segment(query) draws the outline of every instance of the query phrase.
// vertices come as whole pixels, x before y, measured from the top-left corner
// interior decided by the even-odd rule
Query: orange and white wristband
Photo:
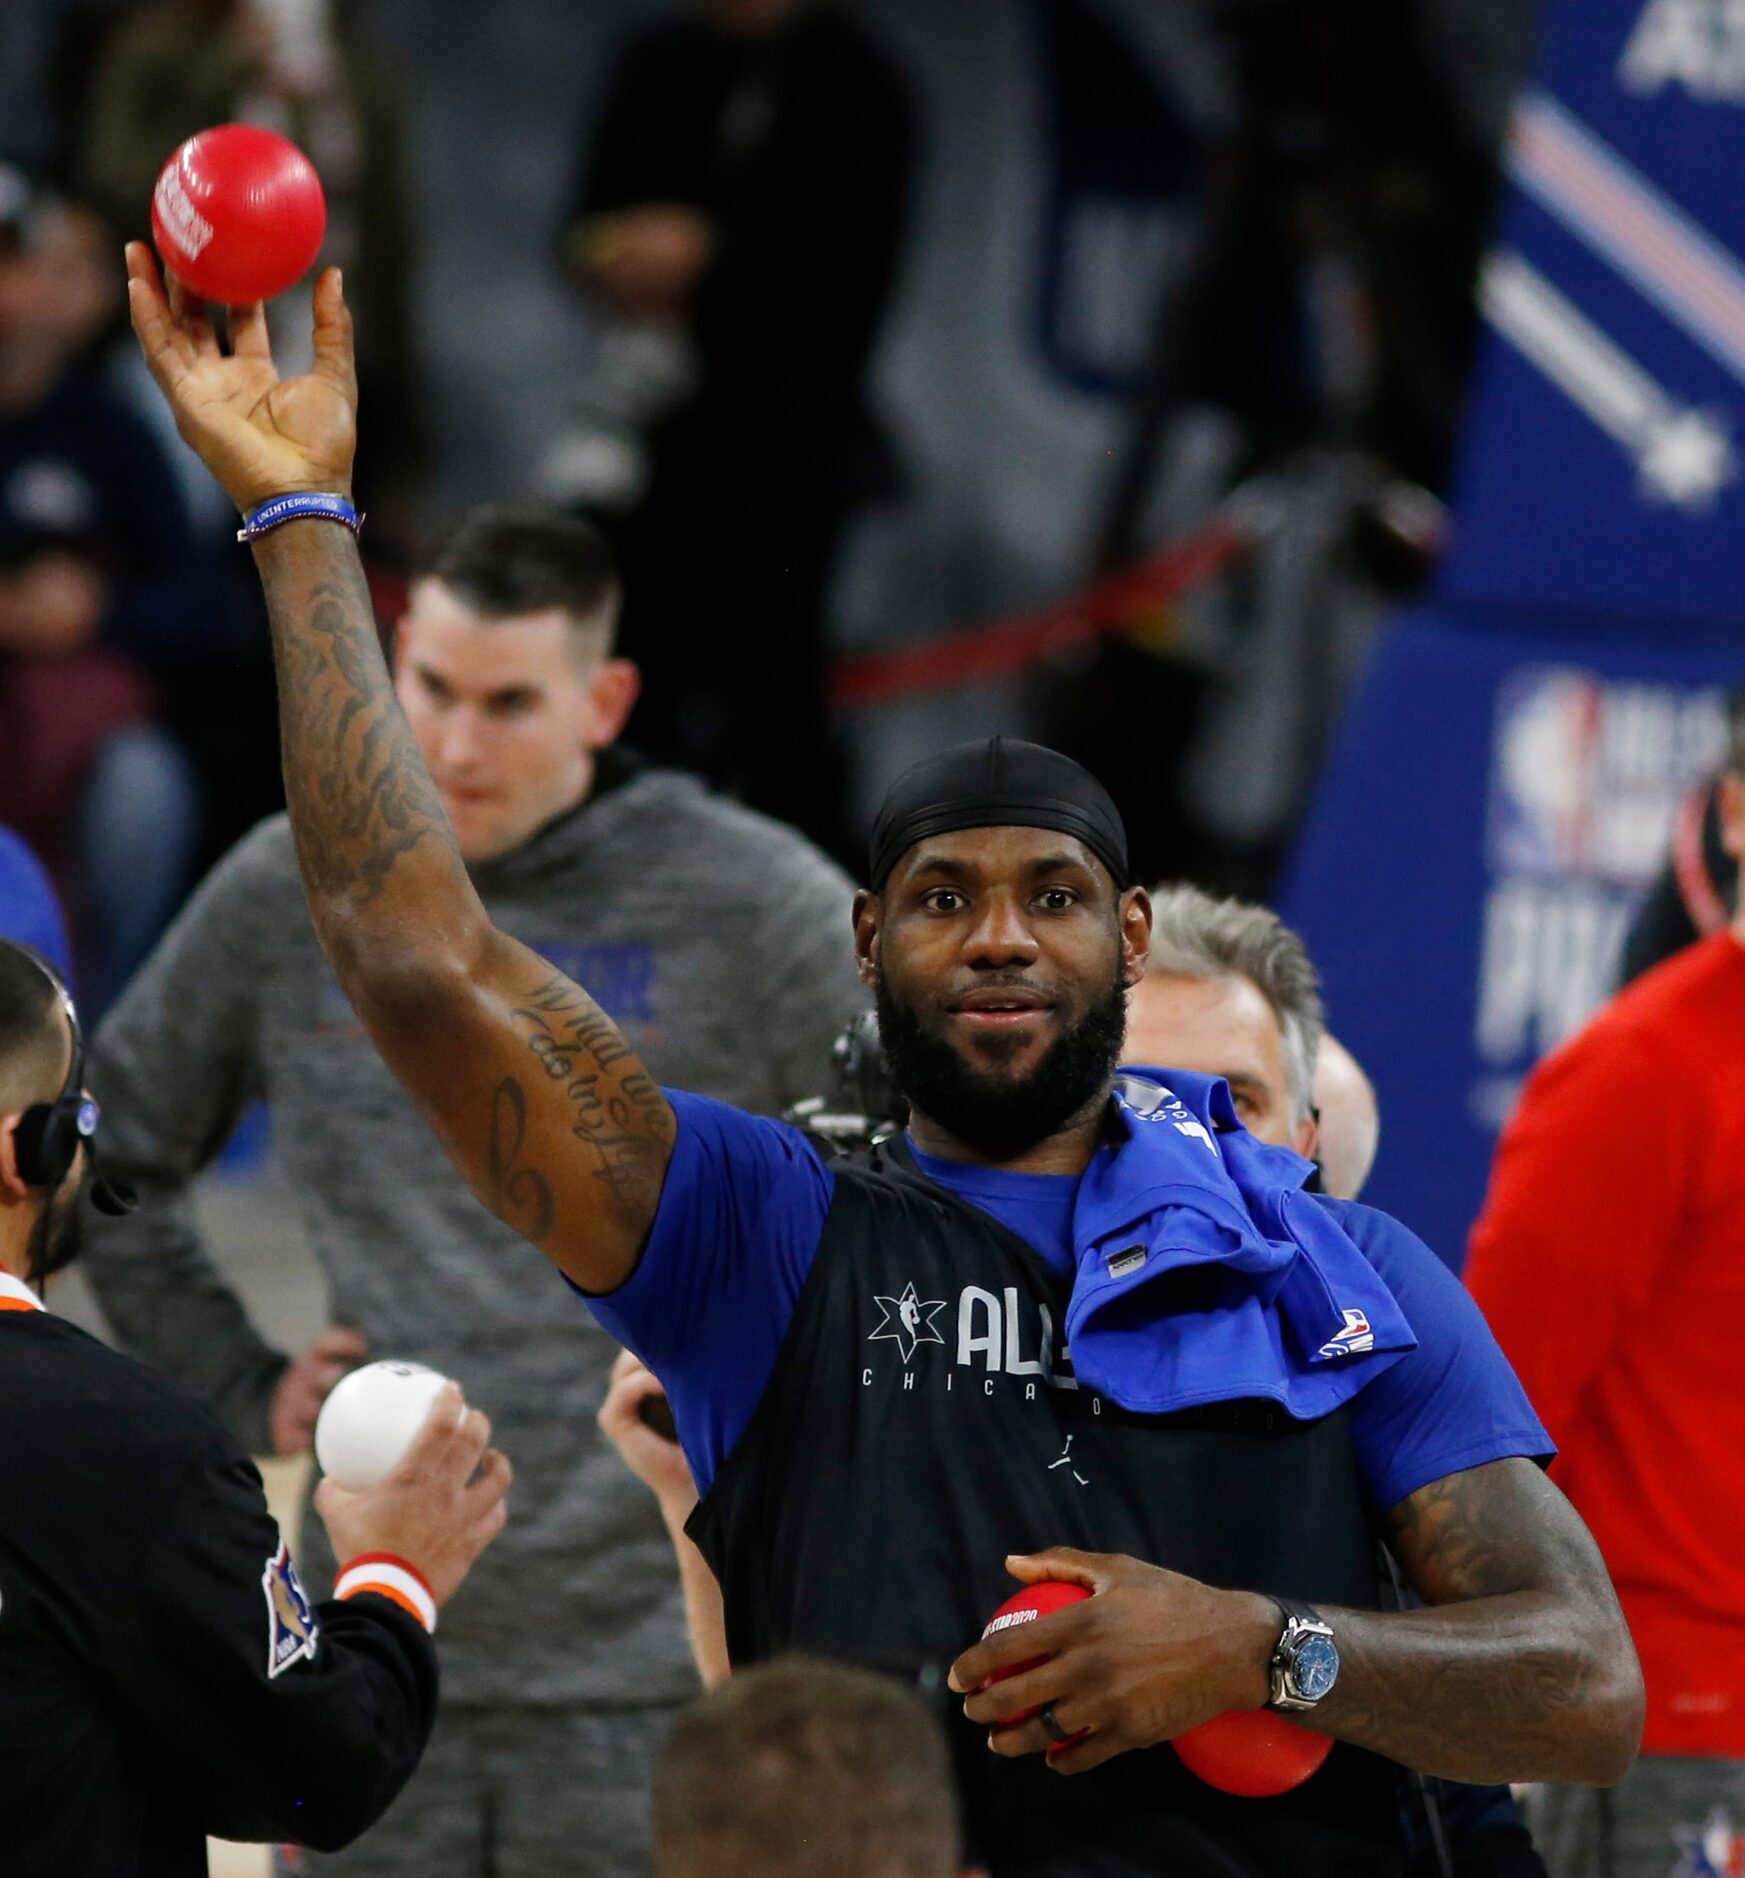
[[[335,1599],[346,1600],[364,1593],[371,1593],[388,1598],[418,1620],[429,1634],[437,1628],[437,1608],[431,1588],[421,1573],[405,1559],[386,1553],[369,1553],[358,1556],[342,1567],[335,1584]]]

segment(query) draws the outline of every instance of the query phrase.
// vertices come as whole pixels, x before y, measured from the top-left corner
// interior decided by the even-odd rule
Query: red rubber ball
[[[983,1641],[1018,1624],[1028,1623],[1093,1595],[1082,1586],[1064,1581],[1044,1580],[1025,1588],[1001,1604],[988,1621],[982,1634]],[[1047,1655],[1038,1655],[996,1672],[987,1679],[987,1686],[1022,1674],[1047,1660]],[[1000,1725],[1006,1726],[1028,1720],[1040,1713],[1040,1707],[1033,1707],[1018,1714],[1003,1718]]]
[[[275,297],[306,275],[316,260],[325,231],[326,207],[320,180],[308,158],[289,139],[255,126],[228,124],[197,133],[182,144],[162,170],[153,193],[151,216],[154,240],[165,265],[202,299],[228,305],[245,305]]]
[[[1231,1795],[1253,1798],[1272,1797],[1292,1790],[1308,1780],[1323,1765],[1333,1745],[1330,1737],[1313,1733],[1268,1710],[1226,1712],[1174,1739],[1172,1744],[1181,1761],[1204,1782]]]

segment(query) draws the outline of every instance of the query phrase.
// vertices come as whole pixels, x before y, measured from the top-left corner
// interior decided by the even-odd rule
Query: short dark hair
[[[579,626],[605,630],[603,650],[609,650],[620,597],[620,586],[611,550],[600,530],[579,515],[553,504],[520,501],[494,503],[470,511],[419,569],[420,576],[437,579],[469,607],[490,618],[506,618],[562,607]]]
[[[54,1020],[60,997],[45,967],[29,949],[13,941],[0,939],[0,1113],[11,1113],[37,1101],[52,1099],[55,1091],[50,1085],[58,1074],[65,1047],[64,1033]]]
[[[744,1670],[691,1705],[677,1719],[656,1768],[653,1786],[655,1865],[662,1878],[685,1878],[704,1869],[714,1878],[846,1878],[947,1878],[959,1868],[957,1823],[949,1754],[942,1726],[915,1694],[889,1677],[797,1654]]]
[[[1730,693],[1727,702],[1728,746],[1728,760],[1730,769],[1745,778],[1745,680],[1741,680]]]

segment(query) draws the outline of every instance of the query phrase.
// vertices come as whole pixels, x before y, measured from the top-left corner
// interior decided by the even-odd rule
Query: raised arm
[[[672,1109],[615,1027],[585,992],[492,924],[468,877],[443,809],[392,691],[355,542],[344,526],[298,519],[259,539],[254,550],[268,605],[278,678],[287,798],[308,901],[324,949],[362,1023],[476,1195],[587,1291],[611,1291],[632,1272],[655,1215],[674,1136]],[[244,513],[280,494],[315,491],[348,495],[357,426],[351,326],[336,269],[315,284],[314,370],[306,377],[279,380],[260,307],[233,311],[228,357],[198,303],[166,298],[149,252],[137,242],[128,248],[130,310],[150,369],[173,409],[178,429]]]

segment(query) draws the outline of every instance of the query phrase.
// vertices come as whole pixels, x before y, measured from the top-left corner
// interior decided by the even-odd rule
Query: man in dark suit
[[[206,1835],[339,1847],[365,1830],[405,1783],[420,1759],[436,1712],[436,1614],[504,1523],[509,1464],[488,1447],[490,1424],[449,1384],[407,1457],[378,1486],[356,1493],[325,1482],[315,1502],[344,1561],[331,1599],[317,1605],[304,1590],[250,1461],[216,1418],[162,1376],[48,1314],[35,1287],[74,1256],[83,1193],[111,1211],[129,1201],[92,1175],[96,1106],[83,1091],[83,1047],[71,998],[45,962],[26,947],[0,940],[0,1765],[0,1844],[8,1877],[192,1878],[207,1871]]]

